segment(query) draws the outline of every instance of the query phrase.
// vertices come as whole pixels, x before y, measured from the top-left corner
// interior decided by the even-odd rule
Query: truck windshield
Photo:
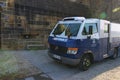
[[[65,32],[64,36],[77,36],[77,34],[81,25],[81,23],[70,23],[68,24],[58,24],[54,31],[53,32],[54,35],[60,35],[64,33]]]

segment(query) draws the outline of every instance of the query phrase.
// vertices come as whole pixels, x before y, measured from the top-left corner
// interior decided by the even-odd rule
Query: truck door
[[[99,31],[98,24],[96,23],[85,23],[82,34],[84,37],[84,39],[82,43],[86,44],[81,47],[84,47],[84,49],[88,50],[93,52],[95,58],[98,59],[99,55]]]
[[[102,45],[103,57],[104,58],[108,57],[110,46],[110,33],[109,35],[110,31],[110,24],[109,23],[105,23],[103,28],[104,28],[103,34],[103,38],[102,43],[104,45]]]

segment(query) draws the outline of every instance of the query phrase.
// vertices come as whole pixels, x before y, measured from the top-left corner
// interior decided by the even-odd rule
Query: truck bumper
[[[66,57],[61,56],[48,52],[48,55],[55,60],[60,62],[66,64],[74,66],[79,64],[80,60],[81,59],[74,59]]]

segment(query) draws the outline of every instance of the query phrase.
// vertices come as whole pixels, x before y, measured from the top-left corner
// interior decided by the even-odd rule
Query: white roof
[[[67,17],[62,20],[64,21],[75,20],[83,20],[81,21],[85,20],[85,17]]]

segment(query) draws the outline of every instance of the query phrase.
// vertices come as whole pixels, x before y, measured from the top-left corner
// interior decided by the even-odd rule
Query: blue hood
[[[77,46],[78,42],[76,39],[68,39],[64,38],[52,37],[50,36],[48,39],[48,43],[51,44],[59,46],[70,47],[79,47]]]

